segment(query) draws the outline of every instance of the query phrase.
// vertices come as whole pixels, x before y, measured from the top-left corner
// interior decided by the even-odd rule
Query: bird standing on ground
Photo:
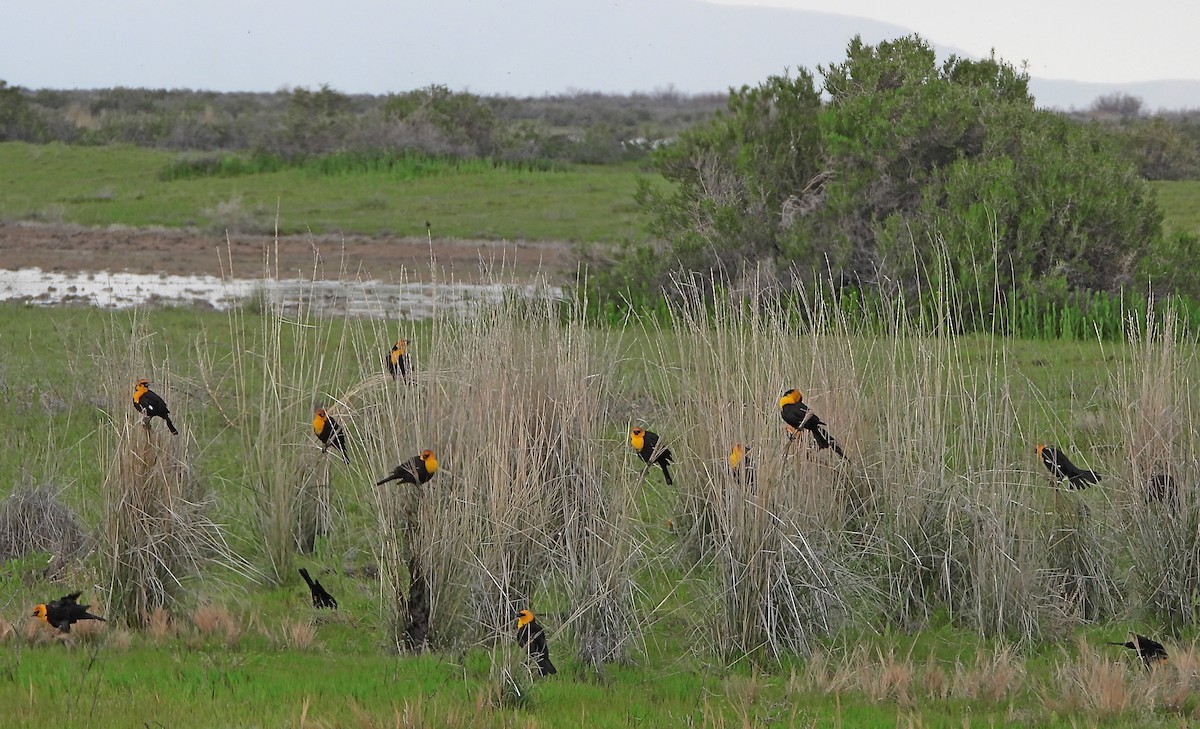
[[[1067,480],[1071,489],[1082,489],[1096,483],[1100,480],[1100,476],[1091,471],[1078,468],[1057,448],[1051,445],[1038,444],[1036,448],[1038,455],[1049,472],[1056,482]]]
[[[1165,663],[1168,659],[1167,652],[1162,644],[1147,637],[1134,633],[1129,633],[1130,640],[1123,642],[1109,642],[1110,645],[1122,646],[1134,651],[1142,661],[1146,668],[1150,669],[1159,664]]]
[[[647,464],[647,468],[652,465],[659,465],[662,470],[667,485],[672,485],[673,481],[668,467],[673,461],[673,457],[669,448],[659,448],[659,436],[651,431],[635,427],[630,430],[630,444],[642,460]]]
[[[347,452],[345,431],[342,427],[324,408],[320,408],[314,413],[313,424],[314,432],[323,445],[322,454],[326,451],[332,443],[341,453],[346,465],[351,463]]]
[[[826,425],[803,401],[803,394],[797,389],[790,389],[782,394],[778,402],[781,417],[789,428],[789,438],[797,437],[801,431],[806,430],[810,432],[819,450],[824,449],[832,449],[839,457],[848,458],[836,440],[829,432]]]
[[[63,633],[70,633],[72,624],[82,620],[95,620],[106,622],[103,617],[88,612],[89,605],[78,605],[77,600],[82,592],[75,592],[48,603],[35,605],[32,615],[53,626]]]
[[[537,662],[539,670],[541,676],[556,674],[557,670],[551,661],[548,646],[543,627],[538,622],[531,610],[526,609],[520,611],[517,615],[517,639],[519,644],[527,649],[531,658]]]
[[[396,480],[415,485],[420,485],[429,481],[438,471],[439,465],[433,451],[426,449],[416,456],[396,466],[388,476],[376,482],[377,487],[391,481]]]
[[[318,580],[312,580],[306,568],[299,568],[299,573],[305,581],[309,587],[313,606],[319,609],[329,608],[334,610],[338,609],[338,604],[336,600],[332,595],[328,593]]]
[[[402,378],[407,382],[409,369],[408,340],[401,337],[393,346],[390,351],[385,357],[385,364],[393,380],[401,379]]]
[[[133,395],[133,403],[136,410],[144,415],[143,425],[149,430],[151,417],[161,417],[171,433],[177,435],[178,431],[169,416],[169,410],[163,398],[148,388],[148,380],[142,379],[135,384]]]

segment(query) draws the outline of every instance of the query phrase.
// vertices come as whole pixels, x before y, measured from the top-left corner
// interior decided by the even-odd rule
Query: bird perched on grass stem
[[[527,649],[531,658],[536,661],[541,676],[556,674],[557,670],[551,661],[548,646],[543,627],[538,623],[532,611],[527,609],[520,611],[517,615],[517,639],[519,644]]]
[[[75,592],[48,603],[35,605],[32,615],[53,626],[63,633],[70,633],[71,625],[82,620],[96,620],[105,622],[105,618],[88,612],[89,605],[78,605],[77,600],[82,592]]]
[[[1100,481],[1100,476],[1092,471],[1082,469],[1076,466],[1057,448],[1051,445],[1038,444],[1036,448],[1039,457],[1056,482],[1066,480],[1072,489],[1083,489]]]
[[[1110,645],[1115,645],[1124,647],[1134,651],[1142,661],[1146,669],[1151,669],[1155,666],[1166,662],[1168,658],[1167,652],[1162,644],[1147,637],[1134,633],[1129,634],[1130,639],[1125,642],[1109,642]]]
[[[410,365],[408,353],[408,339],[400,338],[393,346],[390,351],[385,357],[385,365],[393,380],[401,379],[408,380],[409,365]]]
[[[749,459],[750,448],[746,447],[741,443],[735,443],[732,447],[728,460],[731,475],[737,480],[742,482],[750,487],[754,487],[756,478],[754,468]]]
[[[429,481],[438,472],[439,464],[432,450],[426,449],[416,456],[396,466],[388,476],[376,482],[377,486],[396,480],[415,485],[420,485]]]
[[[323,445],[322,453],[328,450],[331,443],[339,450],[346,464],[351,464],[347,451],[345,431],[342,427],[324,408],[320,408],[314,413],[313,424],[314,432]]]
[[[633,427],[630,432],[630,443],[637,454],[647,465],[643,472],[651,466],[656,465],[660,466],[667,485],[672,485],[673,481],[668,467],[673,461],[673,457],[669,448],[659,446],[660,437],[651,431],[638,427]]]
[[[338,609],[338,604],[335,598],[329,593],[325,589],[318,580],[313,580],[307,570],[302,567],[298,571],[307,584],[310,590],[312,603],[315,608],[322,609]]]
[[[143,425],[149,430],[151,417],[161,417],[171,433],[177,435],[177,430],[169,416],[170,412],[163,398],[148,388],[148,380],[142,379],[135,384],[133,395],[133,403],[136,410],[144,415]]]
[[[793,439],[798,436],[801,431],[807,430],[812,436],[819,450],[826,449],[831,449],[839,456],[848,460],[848,458],[836,440],[829,432],[826,425],[803,401],[803,394],[797,389],[793,388],[783,393],[778,401],[781,417],[789,428],[789,440]]]

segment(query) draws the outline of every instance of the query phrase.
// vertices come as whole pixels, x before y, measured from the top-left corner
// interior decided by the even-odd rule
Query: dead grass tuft
[[[226,644],[232,645],[236,643],[240,637],[242,630],[240,623],[233,613],[223,605],[211,604],[205,604],[197,608],[193,614],[193,624],[201,636],[211,636],[216,635],[222,637]]]
[[[155,643],[160,643],[174,636],[176,632],[174,622],[167,610],[160,606],[155,608],[144,621],[145,631]]]
[[[1000,645],[991,654],[981,653],[976,656],[975,663],[969,667],[958,665],[954,678],[954,694],[972,700],[1000,703],[1011,698],[1022,689],[1026,672],[1024,663],[1010,645]]]
[[[317,631],[315,623],[308,619],[285,621],[281,628],[280,641],[284,647],[300,650],[307,650],[313,646]]]
[[[62,501],[60,491],[45,484],[33,485],[26,483],[18,486],[5,498],[0,509],[0,562],[19,558],[31,553],[49,553],[53,559],[50,569],[56,566],[60,567],[85,549],[88,541],[83,525],[78,515]]]

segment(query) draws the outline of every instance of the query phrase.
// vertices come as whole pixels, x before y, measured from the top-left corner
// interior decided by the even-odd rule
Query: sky
[[[1195,38],[1200,2],[1176,0],[1113,1],[1011,0],[971,3],[960,0],[539,0],[206,0],[202,2],[164,2],[160,0],[54,0],[9,3],[0,22],[0,80],[31,88],[103,88],[112,86],[262,91],[324,84],[348,93],[393,93],[438,84],[475,93],[529,95],[584,90],[627,93],[673,87],[686,92],[721,92],[792,68],[842,60],[848,38],[858,32],[870,43],[916,30],[941,49],[985,57],[991,49],[1015,66],[1026,60],[1031,76],[1107,83],[1154,79],[1200,79],[1200,47]]]
[[[746,6],[770,6],[827,12],[835,8],[839,14],[865,17],[906,27],[936,43],[957,47],[977,57],[987,56],[993,48],[998,56],[1016,65],[1026,60],[1030,76],[1096,82],[1125,82],[1167,79],[1200,79],[1200,4],[1194,0],[1082,0],[1010,0],[983,2],[968,0],[839,0],[835,2],[811,0],[714,0],[724,4]]]

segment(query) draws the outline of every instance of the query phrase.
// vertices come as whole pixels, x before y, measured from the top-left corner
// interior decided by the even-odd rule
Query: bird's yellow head
[[[782,394],[779,400],[779,407],[781,408],[789,404],[800,403],[803,399],[803,394],[797,389],[790,389]]]
[[[426,449],[421,452],[420,457],[425,466],[428,473],[432,475],[437,472],[439,465],[434,453],[432,450]]]
[[[747,450],[741,443],[735,443],[732,448],[729,457],[730,468],[737,469],[742,462]]]
[[[143,394],[148,391],[148,380],[142,379],[135,383],[133,395],[134,400],[138,401]]]
[[[32,616],[36,617],[43,621],[48,623],[48,615],[47,606],[44,604],[39,604],[34,607]]]
[[[1043,453],[1046,446],[1043,444],[1037,444],[1036,448],[1036,452],[1039,458],[1043,458]]]
[[[395,344],[390,351],[390,361],[393,363],[397,363],[407,354],[408,340],[401,337]]]
[[[517,618],[518,620],[517,625],[518,629],[522,628],[532,622],[536,618],[530,610],[526,609],[517,613]]]
[[[645,430],[641,428],[635,427],[630,430],[630,444],[634,449],[639,451],[643,449],[645,441]]]
[[[324,429],[327,418],[327,412],[323,407],[315,411],[313,422],[314,431],[319,434]]]

